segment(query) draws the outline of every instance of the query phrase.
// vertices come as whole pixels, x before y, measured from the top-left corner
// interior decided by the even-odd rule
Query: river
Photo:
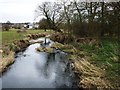
[[[72,69],[66,53],[59,50],[55,50],[54,53],[39,52],[35,50],[35,48],[44,46],[42,45],[40,43],[36,43],[29,46],[25,49],[25,51],[17,53],[15,57],[15,63],[11,65],[7,71],[2,75],[2,88],[70,88],[77,87],[77,86],[74,73]],[[48,44],[44,47],[50,47],[54,42],[47,38],[46,41]],[[44,38],[37,39],[39,42],[39,40],[43,40],[44,42]]]

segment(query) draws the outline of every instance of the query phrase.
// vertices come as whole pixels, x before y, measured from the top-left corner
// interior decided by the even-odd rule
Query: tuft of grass
[[[0,60],[0,67],[1,65],[0,69],[0,73],[4,72],[10,64],[14,63],[14,54],[16,53],[12,52],[9,52],[9,54],[6,58],[2,58],[2,60]]]
[[[64,45],[60,43],[56,42],[54,42],[51,47],[57,49],[61,49]]]
[[[87,58],[81,58],[75,55],[71,57],[75,58],[73,59],[74,63],[76,69],[74,70],[78,70],[76,71],[82,74],[78,77],[81,79],[79,83],[80,85],[80,87],[89,89],[90,87],[90,89],[93,88],[98,89],[99,88],[104,89],[102,88],[107,88],[111,87],[109,82],[104,79],[105,75],[104,69],[103,71],[101,68],[94,65],[89,62]]]
[[[39,52],[42,52],[53,53],[54,49],[52,48],[43,48],[39,47],[35,49]]]

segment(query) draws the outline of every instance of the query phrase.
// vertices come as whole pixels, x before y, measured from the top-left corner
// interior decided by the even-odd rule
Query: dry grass
[[[105,74],[104,70],[103,70],[100,68],[92,64],[88,61],[90,58],[86,56],[85,56],[84,52],[79,51],[74,47],[70,45],[62,45],[58,43],[56,43],[52,46],[60,49],[62,49],[64,51],[69,51],[70,53],[71,49],[74,53],[71,54],[70,57],[73,61],[74,63],[75,71],[76,69],[79,79],[80,77],[80,81],[79,83],[80,87],[85,88],[94,89],[92,88],[99,89],[112,88],[110,84],[106,79],[105,81]]]
[[[0,59],[0,73],[4,72],[7,68],[8,66],[14,62],[14,55],[15,53],[11,51],[10,53],[9,51],[9,55],[7,57],[3,58]]]
[[[79,59],[74,57],[74,62],[75,68],[79,74],[80,73],[82,74],[78,77],[82,80],[79,82],[80,87],[85,88],[89,88],[90,89],[94,88],[101,89],[108,88],[112,88],[110,84],[107,80],[104,80],[104,76],[105,72],[98,67],[97,67],[93,65],[85,59],[88,59],[86,58],[79,58]]]
[[[53,48],[43,48],[39,47],[35,49],[39,52],[42,52],[53,53]]]
[[[60,48],[64,46],[64,45],[60,43],[56,42],[54,42],[51,47],[51,48],[60,49],[62,49]]]

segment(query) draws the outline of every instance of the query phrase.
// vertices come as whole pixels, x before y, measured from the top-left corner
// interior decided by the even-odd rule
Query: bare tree
[[[60,29],[57,27],[62,23],[63,17],[62,19],[63,15],[61,11],[61,7],[62,8],[60,4],[56,2],[53,3],[49,2],[45,2],[43,3],[41,4],[43,5],[39,5],[36,11],[39,17],[40,16],[44,16],[46,18],[50,28],[56,31],[59,31],[60,33]]]
[[[104,37],[104,35],[113,36],[117,35],[120,31],[118,30],[116,26],[119,26],[120,20],[119,21],[120,11],[120,2],[110,2],[112,3],[105,1],[107,0],[103,0],[103,2],[83,2],[75,0],[72,2],[69,0],[60,0],[59,2],[55,2],[53,3],[49,2],[45,2],[38,6],[37,10],[36,11],[38,16],[45,16],[43,17],[47,20],[49,27],[56,31],[60,31],[61,28],[58,26],[62,25],[62,27],[65,31],[66,29],[68,33],[73,34],[73,33],[79,36],[84,37],[88,36],[91,37],[91,36],[96,37]]]

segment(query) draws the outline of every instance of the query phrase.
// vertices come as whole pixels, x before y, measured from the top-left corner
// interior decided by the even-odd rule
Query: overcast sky
[[[13,23],[18,22],[33,22],[34,20],[35,12],[34,12],[38,5],[43,2],[48,0],[0,0],[0,22],[5,22],[9,21]],[[48,1],[52,1],[54,0],[50,0]]]
[[[0,0],[0,22],[5,22],[9,21],[13,23],[18,22],[34,22],[35,10],[39,4],[40,4],[45,1],[50,1],[52,2],[57,0]],[[113,1],[114,1],[114,0],[110,0]],[[115,0],[116,1],[118,0]]]

